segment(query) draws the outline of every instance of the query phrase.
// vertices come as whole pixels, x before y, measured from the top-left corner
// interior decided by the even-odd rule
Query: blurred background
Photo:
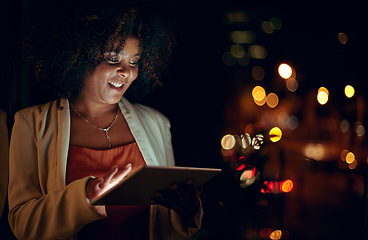
[[[164,85],[154,91],[142,101],[162,112],[171,120],[173,143],[177,165],[186,166],[221,168],[222,173],[203,186],[202,200],[205,212],[202,229],[191,239],[244,239],[368,239],[367,186],[367,142],[366,138],[367,112],[365,108],[367,93],[367,18],[363,3],[357,1],[335,2],[317,2],[305,1],[291,2],[233,1],[165,1],[174,12],[182,28],[183,34],[180,38]],[[2,34],[4,43],[2,60],[0,107],[8,113],[8,125],[11,130],[14,112],[22,108],[39,102],[40,97],[35,94],[37,86],[29,75],[29,70],[23,61],[18,31],[22,15],[35,1],[26,0],[18,1],[2,0],[0,5]]]

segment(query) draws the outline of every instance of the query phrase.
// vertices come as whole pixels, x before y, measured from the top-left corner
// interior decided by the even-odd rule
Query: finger
[[[103,178],[103,183],[101,183],[105,186],[108,185],[111,181],[111,180],[116,173],[117,173],[118,169],[119,168],[115,165]]]
[[[132,164],[130,163],[128,163],[125,167],[124,169],[120,170],[113,176],[112,181],[115,182],[120,182],[123,178],[127,176],[127,175],[132,169]]]
[[[86,193],[89,200],[94,199],[98,194],[101,189],[101,184],[103,184],[103,179],[101,178],[96,178],[89,181],[86,188]]]

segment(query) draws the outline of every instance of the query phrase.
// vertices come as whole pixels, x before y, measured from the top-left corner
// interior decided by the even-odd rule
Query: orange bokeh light
[[[292,190],[294,185],[292,180],[288,179],[289,180],[286,180],[282,182],[281,183],[281,191],[286,193],[291,191]]]

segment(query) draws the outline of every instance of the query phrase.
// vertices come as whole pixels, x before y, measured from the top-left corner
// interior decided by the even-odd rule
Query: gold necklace
[[[108,143],[109,148],[112,148],[112,142],[108,134],[108,132],[112,126],[115,122],[118,116],[119,112],[119,107],[117,108],[117,112],[115,117],[109,126],[105,128],[102,128],[98,127],[89,121],[84,117],[75,109],[74,105],[70,103],[70,104],[76,113],[89,124],[95,128],[105,132],[107,141]]]

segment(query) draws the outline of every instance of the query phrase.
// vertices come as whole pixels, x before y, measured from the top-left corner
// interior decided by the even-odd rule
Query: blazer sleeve
[[[89,179],[88,177],[76,181],[61,189],[54,189],[48,186],[45,177],[48,174],[40,164],[46,164],[39,161],[41,153],[38,150],[35,134],[29,123],[19,111],[15,116],[15,120],[12,132],[9,154],[9,191],[8,195],[9,203],[9,223],[16,237],[20,239],[52,239],[69,238],[79,231],[84,225],[95,220],[103,218],[93,207],[88,204],[85,191],[86,185]]]

